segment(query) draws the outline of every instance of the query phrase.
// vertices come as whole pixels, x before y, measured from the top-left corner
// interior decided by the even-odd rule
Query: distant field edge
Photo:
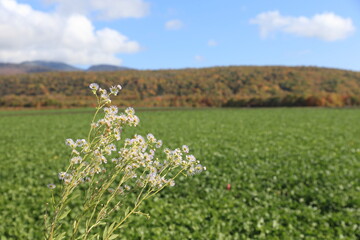
[[[335,107],[315,107],[311,106],[307,107],[305,106],[289,107],[283,106],[281,107],[143,107],[133,108],[138,112],[164,111],[190,111],[213,110],[245,110],[268,109],[327,109],[359,109],[360,111],[360,106]],[[77,114],[91,114],[95,112],[94,108],[82,108],[60,109],[32,109],[18,108],[14,109],[10,108],[0,108],[0,117],[16,116],[49,115]],[[126,107],[119,107],[120,110],[124,110]]]
[[[4,109],[0,108],[0,117],[10,116],[14,116],[49,115],[72,114],[90,114],[95,112],[95,108],[82,108],[60,109],[32,109],[18,108],[14,109],[10,108],[6,108]],[[202,108],[180,107],[138,107],[140,108],[133,107],[137,112],[160,111],[189,111],[198,110],[221,109],[231,109],[229,108],[224,108],[206,107]],[[119,107],[120,110],[123,110],[127,107]]]

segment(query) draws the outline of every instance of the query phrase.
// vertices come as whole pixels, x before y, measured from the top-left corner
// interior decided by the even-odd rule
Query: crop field
[[[360,109],[286,108],[272,109],[213,109],[154,111],[142,111],[138,113],[141,122],[139,127],[126,130],[124,134],[129,137],[135,133],[145,134],[150,133],[163,140],[165,146],[173,148],[186,144],[208,170],[191,178],[179,177],[174,188],[166,188],[160,194],[149,200],[141,207],[141,211],[150,214],[150,219],[140,215],[132,216],[120,231],[121,239],[163,239],[206,239],[360,239]],[[66,138],[85,138],[92,115],[89,109],[82,110],[30,111],[0,111],[0,240],[11,239],[43,239],[43,216],[51,196],[47,183],[59,184],[57,174],[67,166],[71,152],[64,143]],[[75,201],[73,205],[74,211],[79,207]]]

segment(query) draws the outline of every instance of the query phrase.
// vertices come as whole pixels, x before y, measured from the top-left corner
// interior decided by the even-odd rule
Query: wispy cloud
[[[216,40],[210,39],[207,44],[208,46],[213,47],[218,45],[218,42]]]
[[[198,62],[202,62],[206,59],[202,56],[200,55],[195,55],[194,58],[195,61]]]
[[[98,18],[107,20],[123,18],[140,18],[145,16],[149,13],[150,9],[150,4],[141,0],[75,0],[44,0],[50,3],[56,3],[58,12],[62,14],[71,14],[78,13],[91,16],[94,15]]]
[[[250,20],[250,23],[259,25],[260,35],[264,38],[268,37],[271,32],[283,32],[303,37],[317,38],[326,41],[335,41],[347,38],[355,31],[355,27],[351,19],[352,18],[344,18],[329,12],[317,14],[310,18],[302,16],[298,17],[286,16],[282,16],[279,11],[271,11],[267,12],[261,13],[254,18]]]
[[[95,29],[94,25],[89,18],[81,14],[63,15],[56,13],[50,13],[34,10],[30,5],[17,3],[15,0],[0,0],[0,61],[16,62],[35,59],[65,61],[72,64],[86,65],[100,63],[121,64],[121,60],[116,55],[122,53],[134,53],[140,51],[140,45],[135,41],[129,40],[126,36],[119,32],[109,28]]]
[[[177,19],[172,20],[168,21],[165,24],[165,28],[168,30],[177,30],[181,29],[184,25],[182,21]]]

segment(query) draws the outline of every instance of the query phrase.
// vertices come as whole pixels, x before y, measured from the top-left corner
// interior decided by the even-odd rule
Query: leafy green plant
[[[124,113],[119,113],[117,106],[108,106],[112,103],[110,97],[117,94],[122,89],[120,85],[111,87],[109,92],[99,87],[95,82],[89,85],[97,99],[97,107],[91,123],[87,139],[67,139],[66,143],[71,149],[70,163],[65,171],[58,174],[61,183],[58,189],[54,183],[48,184],[48,188],[52,190],[51,210],[45,217],[45,238],[49,240],[58,239],[114,239],[118,237],[117,231],[131,215],[137,214],[149,217],[146,213],[139,211],[140,205],[146,200],[154,196],[167,186],[175,186],[175,180],[180,174],[193,175],[201,172],[206,169],[193,155],[189,154],[189,148],[185,145],[174,150],[166,149],[162,152],[157,151],[162,147],[162,141],[155,138],[150,132],[145,138],[137,134],[130,138],[123,139],[123,134],[126,127],[136,127],[140,121],[132,107],[127,108]],[[81,211],[72,213],[72,203],[74,199],[81,202]],[[68,214],[73,215],[70,231],[63,227],[68,224]],[[100,110],[104,111],[104,117],[99,117]]]
[[[170,149],[174,149],[184,143],[191,147],[191,153],[206,160],[206,167],[210,170],[191,178],[180,174],[174,187],[165,189],[150,199],[143,202],[137,211],[148,213],[151,218],[136,214],[129,218],[115,234],[121,233],[118,239],[184,240],[191,239],[360,239],[359,219],[360,215],[359,175],[360,167],[360,109],[299,108],[249,109],[211,109],[139,109],[136,113],[142,121],[137,127],[128,127],[123,134],[124,139],[137,133],[145,136],[149,132],[162,139]],[[67,168],[70,151],[68,146],[61,143],[67,138],[77,139],[87,136],[94,109],[63,109],[59,110],[42,110],[0,111],[0,213],[0,240],[19,239],[23,240],[44,239],[43,217],[46,207],[45,203],[51,199],[51,191],[44,189],[48,183],[55,182],[54,198],[59,199],[61,185],[57,181],[57,173]],[[77,214],[82,211],[81,196],[71,201],[71,211],[62,221],[62,231],[68,231],[67,236],[71,236],[72,225]],[[84,193],[81,184],[75,194]],[[130,198],[123,203],[128,206],[134,198]],[[79,232],[83,231],[85,226],[79,225]],[[118,216],[114,213],[106,221]],[[93,231],[104,231],[100,226]],[[226,189],[230,182],[231,190]]]

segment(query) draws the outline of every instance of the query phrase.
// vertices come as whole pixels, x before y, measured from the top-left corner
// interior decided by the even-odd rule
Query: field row
[[[164,190],[161,194],[145,203],[141,210],[151,215],[150,219],[135,215],[120,232],[123,239],[311,239],[360,239],[360,233],[360,123],[360,109],[284,109],[225,109],[161,111],[140,112],[140,127],[126,130],[124,134],[128,137],[136,133],[145,134],[151,132],[168,147],[173,148],[186,144],[208,169],[205,173],[188,179],[180,178],[175,187]],[[52,182],[57,183],[57,173],[63,170],[69,161],[69,152],[64,143],[65,138],[85,138],[92,115],[86,110],[74,114],[4,115],[0,117],[0,193],[0,239],[42,239],[42,218],[51,194],[45,185]],[[79,208],[74,204],[74,212]],[[227,189],[229,183],[232,189]]]

